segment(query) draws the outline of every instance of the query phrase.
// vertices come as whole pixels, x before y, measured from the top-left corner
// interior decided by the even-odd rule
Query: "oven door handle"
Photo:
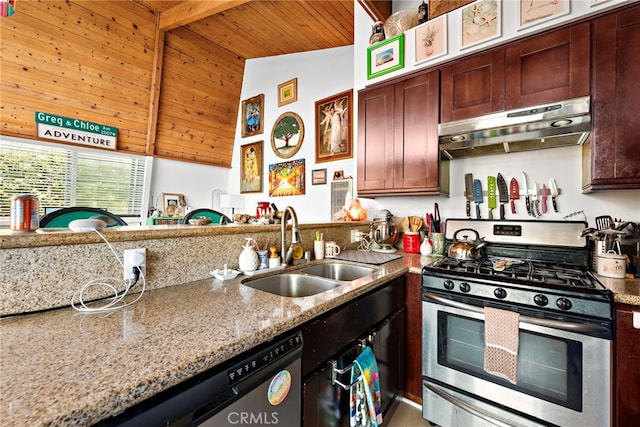
[[[520,321],[525,323],[573,332],[581,333],[598,332],[608,332],[609,330],[604,326],[592,324],[586,324],[571,322],[559,321],[551,319],[539,318],[527,316],[520,316]],[[425,299],[440,303],[449,306],[482,314],[484,314],[483,308],[442,297],[429,293],[424,293],[423,295]]]

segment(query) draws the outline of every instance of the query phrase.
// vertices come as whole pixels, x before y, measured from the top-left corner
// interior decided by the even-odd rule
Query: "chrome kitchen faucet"
[[[283,211],[281,221],[281,251],[282,261],[284,265],[287,265],[291,259],[294,251],[294,244],[301,244],[301,240],[297,216],[293,208],[288,205]],[[290,216],[292,223],[292,239],[289,247],[285,253],[286,239],[287,216]]]

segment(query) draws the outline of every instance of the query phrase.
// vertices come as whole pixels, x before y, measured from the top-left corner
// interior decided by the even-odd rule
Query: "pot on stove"
[[[455,231],[453,238],[454,242],[450,246],[448,252],[448,257],[461,260],[470,260],[474,259],[480,255],[480,249],[487,244],[480,238],[479,234],[476,230],[469,228],[463,228]],[[470,232],[475,234],[475,240],[469,239],[469,234],[462,234],[463,239],[458,239],[458,235],[464,232]]]

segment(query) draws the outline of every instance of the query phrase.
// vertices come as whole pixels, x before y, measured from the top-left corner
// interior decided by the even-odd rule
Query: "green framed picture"
[[[404,68],[404,32],[384,40],[367,48],[367,78],[370,79]]]

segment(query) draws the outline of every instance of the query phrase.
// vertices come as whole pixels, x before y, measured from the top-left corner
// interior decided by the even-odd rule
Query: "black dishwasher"
[[[349,426],[349,398],[350,366],[365,345],[372,349],[377,361],[379,371],[383,416],[387,416],[397,395],[404,387],[404,348],[405,312],[404,308],[405,288],[404,276],[378,289],[305,325],[302,330],[305,345],[302,358],[303,376],[303,426],[308,427]]]
[[[157,395],[115,417],[105,420],[97,425],[108,426],[217,426],[240,425],[265,426],[279,425],[288,427],[300,425],[301,413],[301,356],[303,345],[303,335],[299,332],[259,347],[235,358],[209,372],[205,372],[183,383]]]

